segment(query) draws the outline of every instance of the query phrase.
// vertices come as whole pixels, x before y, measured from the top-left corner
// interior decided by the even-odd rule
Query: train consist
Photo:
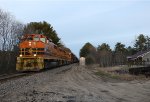
[[[58,66],[73,63],[78,62],[78,58],[70,51],[67,50],[63,47],[59,47],[53,43],[51,39],[49,39],[45,36],[42,34],[27,34],[23,36],[19,45],[19,53],[20,53],[18,57],[17,56],[16,70],[19,71],[37,71],[41,70],[45,68],[49,68],[51,66],[51,62],[55,62],[57,65]]]

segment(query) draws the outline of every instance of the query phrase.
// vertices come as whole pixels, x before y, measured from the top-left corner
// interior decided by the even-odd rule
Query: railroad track
[[[11,74],[1,75],[0,78],[0,82],[8,81],[9,80],[22,77],[28,75],[30,73],[14,73],[16,74]]]
[[[62,66],[56,66],[54,67],[45,69],[38,72],[23,72],[10,74],[0,75],[0,83],[3,82],[14,79],[21,78],[22,77],[31,75],[44,72],[50,70],[56,69],[60,67],[64,67]],[[67,70],[69,69],[62,69],[62,71]],[[67,66],[67,65],[66,64],[66,66]],[[58,73],[59,73],[59,72],[58,71]]]
[[[0,75],[0,82],[2,82],[13,79],[17,78],[21,78],[21,77],[34,74],[46,71],[51,69],[52,68],[48,68],[43,70],[42,70],[38,72],[34,71],[36,72],[33,71],[29,72],[20,72],[16,73],[6,74]],[[56,68],[56,67],[55,66],[55,68]]]

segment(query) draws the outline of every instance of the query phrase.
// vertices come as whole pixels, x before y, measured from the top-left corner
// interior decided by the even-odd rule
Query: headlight
[[[18,56],[22,57],[22,54],[21,54]]]
[[[33,55],[36,56],[36,54]]]
[[[31,46],[31,42],[29,42],[29,46]]]

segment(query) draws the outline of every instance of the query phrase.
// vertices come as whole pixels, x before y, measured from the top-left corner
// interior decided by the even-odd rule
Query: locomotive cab
[[[44,35],[40,34],[28,34],[23,36],[22,35],[21,42],[26,41],[32,41],[37,42],[35,41],[40,41],[44,43],[47,43],[47,39]]]
[[[24,56],[28,57],[26,56],[40,56],[44,55],[45,44],[47,43],[47,38],[42,35],[38,34],[39,35],[34,34],[36,35],[32,34],[28,34],[28,35],[23,36],[21,40],[21,42],[19,46],[20,50],[20,57]]]

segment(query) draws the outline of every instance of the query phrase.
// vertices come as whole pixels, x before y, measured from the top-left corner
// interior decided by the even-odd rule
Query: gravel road
[[[150,80],[146,81],[136,81],[138,80],[130,81],[121,81],[117,80],[115,81],[111,81],[111,79],[103,80],[105,79],[95,75],[91,69],[93,69],[88,67],[82,66],[78,66],[77,64],[73,64],[71,65],[65,66],[43,72],[17,79],[8,81],[4,83],[0,83],[0,102],[150,102]]]

